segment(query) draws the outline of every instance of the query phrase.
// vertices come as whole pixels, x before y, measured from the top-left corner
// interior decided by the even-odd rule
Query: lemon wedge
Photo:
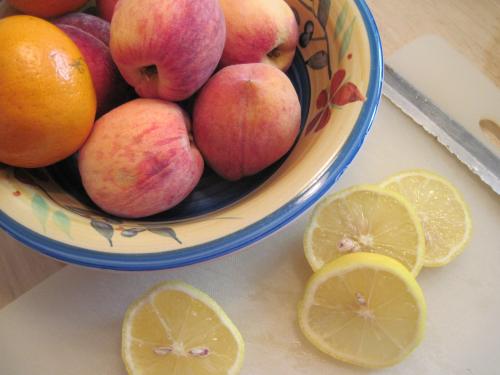
[[[122,333],[122,357],[129,375],[184,375],[188,374],[207,375],[238,374],[243,363],[244,351],[244,342],[238,330],[218,304],[202,292],[180,281],[170,281],[158,285],[130,306],[124,319]]]
[[[387,367],[398,363],[417,347],[423,338],[426,315],[426,303],[422,292],[414,277],[406,268],[394,259],[380,254],[358,253],[343,256],[333,261],[314,274],[308,282],[303,299],[299,304],[299,325],[306,338],[316,347],[325,353],[339,360],[359,366],[371,368]]]
[[[471,219],[468,207],[455,187],[443,178],[426,170],[412,170],[400,173],[389,178],[381,184],[382,187],[403,195],[414,206],[423,226],[426,245],[425,247],[424,266],[431,267],[444,266],[461,253],[470,238],[472,228]]]
[[[423,262],[425,243],[422,227],[415,210],[407,200],[399,194],[372,185],[361,185],[330,195],[318,204],[312,214],[304,235],[304,249],[306,257],[313,270],[317,271],[328,262],[348,253],[365,252],[383,254],[394,258],[399,261],[415,275],[420,271]]]

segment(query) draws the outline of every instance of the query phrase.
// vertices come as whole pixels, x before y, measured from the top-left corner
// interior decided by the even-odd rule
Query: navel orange
[[[11,5],[24,13],[45,18],[59,16],[77,10],[87,3],[89,0],[7,0]]]
[[[49,165],[67,157],[79,149],[92,129],[96,111],[96,96],[89,70],[77,46],[59,28],[44,20],[30,16],[21,15],[4,18],[0,23],[0,162],[19,167],[39,167]]]

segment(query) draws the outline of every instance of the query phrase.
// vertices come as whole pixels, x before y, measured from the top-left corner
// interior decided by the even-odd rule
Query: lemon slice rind
[[[367,368],[379,368],[392,366],[400,362],[413,352],[423,339],[425,331],[426,311],[426,302],[422,291],[415,279],[407,269],[400,263],[392,258],[383,255],[371,253],[354,253],[340,257],[329,263],[311,277],[307,284],[303,299],[298,304],[298,318],[299,326],[304,335],[316,348],[340,361]],[[353,271],[365,269],[390,273],[403,282],[407,288],[407,292],[414,303],[414,307],[418,310],[418,317],[415,322],[415,333],[412,341],[405,346],[398,355],[390,359],[371,361],[354,354],[347,354],[330,345],[321,335],[325,332],[317,332],[312,328],[309,319],[309,310],[315,303],[315,295],[319,287],[334,277],[341,277]],[[351,305],[345,308],[350,309]]]
[[[397,189],[397,185],[400,184],[402,179],[420,177],[432,181],[436,181],[443,185],[450,192],[453,199],[461,208],[463,212],[464,231],[462,239],[449,248],[445,256],[437,257],[433,256],[432,252],[428,248],[424,257],[423,264],[426,267],[440,267],[449,263],[463,252],[471,237],[472,229],[472,224],[470,210],[458,189],[444,178],[434,173],[421,169],[415,169],[406,171],[390,176],[379,185],[383,188],[391,191],[395,191],[409,199],[411,204],[416,207],[417,215],[422,216],[417,207],[410,197],[407,197],[404,193]],[[427,237],[425,221],[421,220],[423,225],[424,235]],[[419,185],[424,187],[424,185]]]
[[[129,375],[144,375],[148,374],[144,369],[138,368],[135,364],[130,351],[132,341],[138,339],[132,337],[131,332],[132,324],[134,320],[134,315],[146,304],[151,303],[156,295],[164,291],[172,290],[184,293],[191,298],[200,302],[214,312],[219,319],[220,324],[224,325],[231,334],[235,341],[238,349],[236,357],[232,365],[225,374],[230,375],[238,375],[243,364],[245,347],[244,341],[242,336],[237,328],[224,311],[213,299],[203,292],[182,281],[174,280],[170,280],[156,285],[130,305],[125,315],[122,328],[122,359]]]
[[[415,258],[414,263],[406,265],[413,275],[417,276],[423,266],[425,246],[425,238],[421,222],[414,208],[407,199],[400,194],[382,188],[376,185],[371,185],[365,184],[363,185],[357,185],[330,195],[323,199],[314,209],[310,217],[304,234],[303,243],[305,255],[308,262],[314,271],[321,269],[327,262],[323,261],[316,256],[313,246],[313,235],[314,229],[318,228],[317,220],[317,216],[320,215],[322,210],[335,201],[342,199],[354,193],[362,191],[372,192],[392,199],[405,209],[412,224],[417,239],[415,247],[413,250]]]

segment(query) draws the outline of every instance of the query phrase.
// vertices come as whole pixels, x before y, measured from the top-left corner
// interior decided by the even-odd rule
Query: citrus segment
[[[423,226],[426,246],[424,260],[424,266],[432,267],[445,265],[462,252],[471,235],[472,224],[468,207],[455,187],[443,178],[430,172],[422,170],[413,170],[400,173],[389,178],[381,184],[382,187],[401,194],[414,206]]]
[[[244,344],[240,333],[221,308],[210,297],[198,290],[184,283],[177,281],[171,281],[159,285],[129,307],[123,324],[122,341],[122,356],[129,374],[134,375],[188,374],[207,375],[237,374],[242,364],[244,352]]]
[[[421,224],[412,206],[400,195],[375,186],[361,185],[334,194],[324,199],[314,210],[304,235],[304,247],[306,258],[315,272],[328,262],[348,253],[363,252],[377,253],[393,257],[402,263],[416,276],[420,270],[423,262],[424,240]]]
[[[409,354],[420,342],[423,337],[426,313],[426,306],[423,294],[415,279],[407,269],[394,259],[379,254],[357,253],[343,256],[333,261],[314,274],[308,282],[303,299],[299,305],[299,325],[304,334],[312,344],[322,351],[342,361],[365,367],[386,367],[399,362]]]

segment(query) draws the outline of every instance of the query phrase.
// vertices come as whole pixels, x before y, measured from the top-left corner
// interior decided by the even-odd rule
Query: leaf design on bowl
[[[327,24],[330,12],[331,2],[331,0],[320,0],[318,8],[317,17],[320,24],[324,27],[325,29]]]
[[[322,69],[327,66],[329,57],[326,51],[321,50],[317,52],[309,58],[306,62],[307,65],[313,69],[317,70]]]
[[[44,169],[33,169],[13,168],[13,175],[16,180],[37,189],[41,194],[34,193],[31,204],[34,214],[42,226],[44,232],[46,232],[47,223],[50,213],[50,206],[42,195],[42,193],[57,207],[67,210],[72,213],[90,220],[89,223],[100,235],[106,238],[111,246],[113,246],[112,238],[114,231],[113,225],[124,222],[120,218],[109,216],[97,210],[86,207],[79,202],[68,195],[54,194],[53,186],[54,182]],[[72,238],[70,231],[71,227],[71,218],[61,210],[56,210],[52,216],[53,223],[70,238]]]
[[[162,224],[144,224],[146,225],[122,229],[121,234],[122,237],[130,238],[134,237],[143,232],[148,231],[154,234],[170,238],[176,241],[177,243],[182,244],[182,241],[178,237],[175,231],[172,227],[166,226]]]
[[[57,227],[62,231],[70,238],[72,238],[70,231],[71,227],[71,222],[67,214],[62,211],[58,210],[53,213],[53,220]]]
[[[347,1],[342,8],[336,20],[335,30],[334,34],[334,38],[337,38],[339,34],[340,34],[344,27],[347,15]]]
[[[32,198],[31,205],[33,212],[35,216],[38,220],[42,226],[44,232],[46,231],[46,227],[49,214],[49,207],[47,203],[43,197],[38,194],[35,193]]]
[[[126,229],[122,230],[121,235],[122,236],[128,238],[134,237],[138,234],[146,230],[147,229],[141,228],[128,228],[130,229]]]
[[[366,99],[354,83],[348,81],[344,82],[346,76],[346,72],[344,69],[340,69],[333,75],[330,86],[330,90],[325,89],[320,92],[316,100],[316,106],[319,111],[307,125],[305,133],[306,135],[313,131],[317,132],[322,129],[328,124],[332,114],[332,109],[335,107],[341,107],[347,104],[358,101],[363,101]]]
[[[114,233],[114,229],[112,225],[103,221],[95,219],[91,219],[91,226],[102,236],[106,239],[108,240],[110,246],[113,247],[112,236],[113,238]]]
[[[170,227],[166,227],[164,226],[162,227],[150,226],[146,229],[152,233],[162,236],[167,237],[174,239],[177,243],[182,244],[182,243],[178,238],[176,234],[175,230]]]
[[[323,35],[319,37],[314,37],[314,24],[308,20],[304,26],[304,31],[299,38],[299,45],[304,48],[312,41],[322,41],[325,45],[324,49],[316,52],[308,59],[306,61],[306,65],[312,69],[319,70],[328,67],[328,73],[330,78],[332,74],[332,70],[330,58],[330,44],[328,39],[327,26],[330,14],[331,0],[320,0],[316,12],[313,1],[298,0],[300,4],[306,8],[317,20],[322,28]]]
[[[350,45],[353,30],[355,21],[355,17],[350,24],[348,28],[344,34],[339,52],[338,60],[341,61],[344,57]]]
[[[312,39],[314,31],[314,23],[310,20],[309,20],[305,23],[304,27],[304,31],[300,34],[299,39],[299,43],[300,47],[305,48],[309,44]]]
[[[45,198],[43,198],[39,193],[35,193],[32,198],[31,203],[31,207],[33,211],[34,215],[40,223],[44,232],[48,231],[47,230],[47,224],[50,217],[56,227],[66,234],[70,238],[72,238],[70,231],[71,227],[71,223],[70,219],[66,213],[60,210],[55,210],[51,216],[51,211],[50,207]]]

